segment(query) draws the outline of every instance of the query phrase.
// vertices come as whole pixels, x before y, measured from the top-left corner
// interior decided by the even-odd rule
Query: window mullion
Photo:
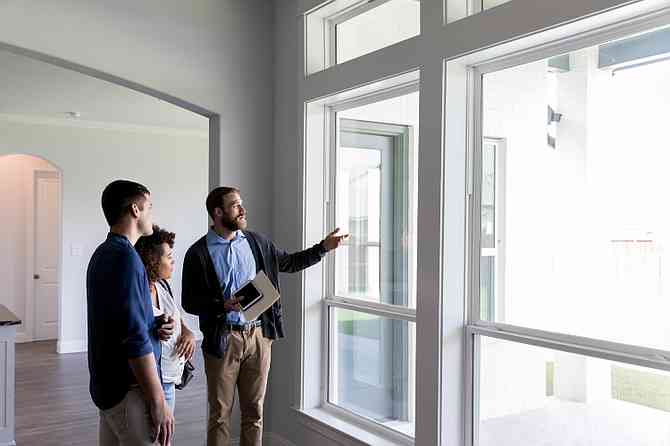
[[[477,70],[473,69],[468,72],[468,87],[471,92],[469,105],[473,111],[471,120],[469,124],[472,130],[471,138],[468,142],[469,148],[469,161],[468,170],[470,177],[471,190],[468,195],[469,211],[468,233],[469,241],[468,245],[470,249],[468,269],[469,287],[467,292],[469,313],[468,321],[472,322],[481,320],[480,277],[481,233],[482,152],[482,74]]]
[[[507,340],[586,356],[593,357],[667,371],[670,371],[670,352],[666,351],[576,336],[531,329],[507,324],[483,322],[468,325],[467,330],[468,336],[475,334]]]
[[[416,322],[416,309],[365,301],[341,297],[333,297],[324,299],[329,306],[338,308],[349,309],[399,320],[403,320],[411,322]]]

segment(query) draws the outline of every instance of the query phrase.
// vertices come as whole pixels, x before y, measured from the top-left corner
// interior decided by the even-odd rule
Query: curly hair
[[[170,248],[174,247],[176,234],[162,229],[154,224],[152,235],[140,237],[135,247],[146,269],[149,281],[154,282],[159,279],[159,267],[162,254],[162,244],[167,243]]]

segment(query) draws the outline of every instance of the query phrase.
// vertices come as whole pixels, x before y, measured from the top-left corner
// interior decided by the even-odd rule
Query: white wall
[[[32,339],[32,327],[27,326],[27,319],[30,308],[27,301],[31,298],[33,266],[26,254],[32,246],[30,240],[32,236],[29,232],[32,226],[34,187],[34,174],[35,170],[50,171],[57,170],[53,165],[39,158],[21,155],[0,156],[0,208],[3,212],[0,216],[0,223],[3,229],[0,233],[0,250],[3,254],[0,258],[0,269],[4,286],[0,291],[0,303],[6,306],[24,322],[17,328],[17,339],[20,341]],[[58,228],[54,228],[55,236]]]
[[[207,226],[207,215],[203,205],[207,192],[208,138],[167,134],[163,135],[130,131],[95,129],[15,123],[0,121],[0,155],[21,153],[35,155],[51,162],[60,169],[62,177],[63,216],[62,273],[62,303],[60,311],[59,349],[66,351],[86,348],[86,301],[85,276],[88,260],[99,243],[106,237],[108,227],[101,210],[100,199],[103,188],[113,179],[124,178],[139,181],[151,189],[156,223],[176,233],[177,268],[173,281],[175,294],[180,297],[181,270],[183,255],[192,242],[205,233]],[[73,251],[73,247],[82,249],[80,255]]]

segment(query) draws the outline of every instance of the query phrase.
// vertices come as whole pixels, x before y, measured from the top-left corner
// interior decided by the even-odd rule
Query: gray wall
[[[63,0],[56,2],[41,0],[11,0],[0,2],[0,44],[8,44],[56,57],[125,79],[197,105],[220,115],[221,178],[224,183],[238,185],[242,188],[254,228],[266,232],[271,231],[272,203],[266,193],[271,183],[272,171],[273,17],[273,4],[268,0],[200,0],[193,2],[174,0],[115,0]]]
[[[295,174],[301,158],[298,137],[299,126],[298,117],[298,81],[299,65],[298,58],[299,22],[296,0],[282,0],[276,2],[275,11],[275,133],[274,220],[273,235],[278,246],[291,251],[301,248],[300,229],[302,218],[302,204],[295,198],[302,187],[302,178]],[[305,428],[298,420],[292,408],[295,400],[299,362],[297,347],[299,332],[299,319],[297,299],[301,298],[299,275],[282,275],[282,304],[285,315],[287,338],[273,344],[273,364],[268,392],[272,397],[266,410],[270,430],[297,445],[317,444],[321,446],[338,445],[325,437]]]

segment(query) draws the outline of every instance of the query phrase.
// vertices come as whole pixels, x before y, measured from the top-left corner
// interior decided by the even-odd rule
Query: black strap
[[[159,281],[158,281],[169,293],[171,298],[174,300],[174,296],[171,288],[167,280],[163,279],[159,279]]]

